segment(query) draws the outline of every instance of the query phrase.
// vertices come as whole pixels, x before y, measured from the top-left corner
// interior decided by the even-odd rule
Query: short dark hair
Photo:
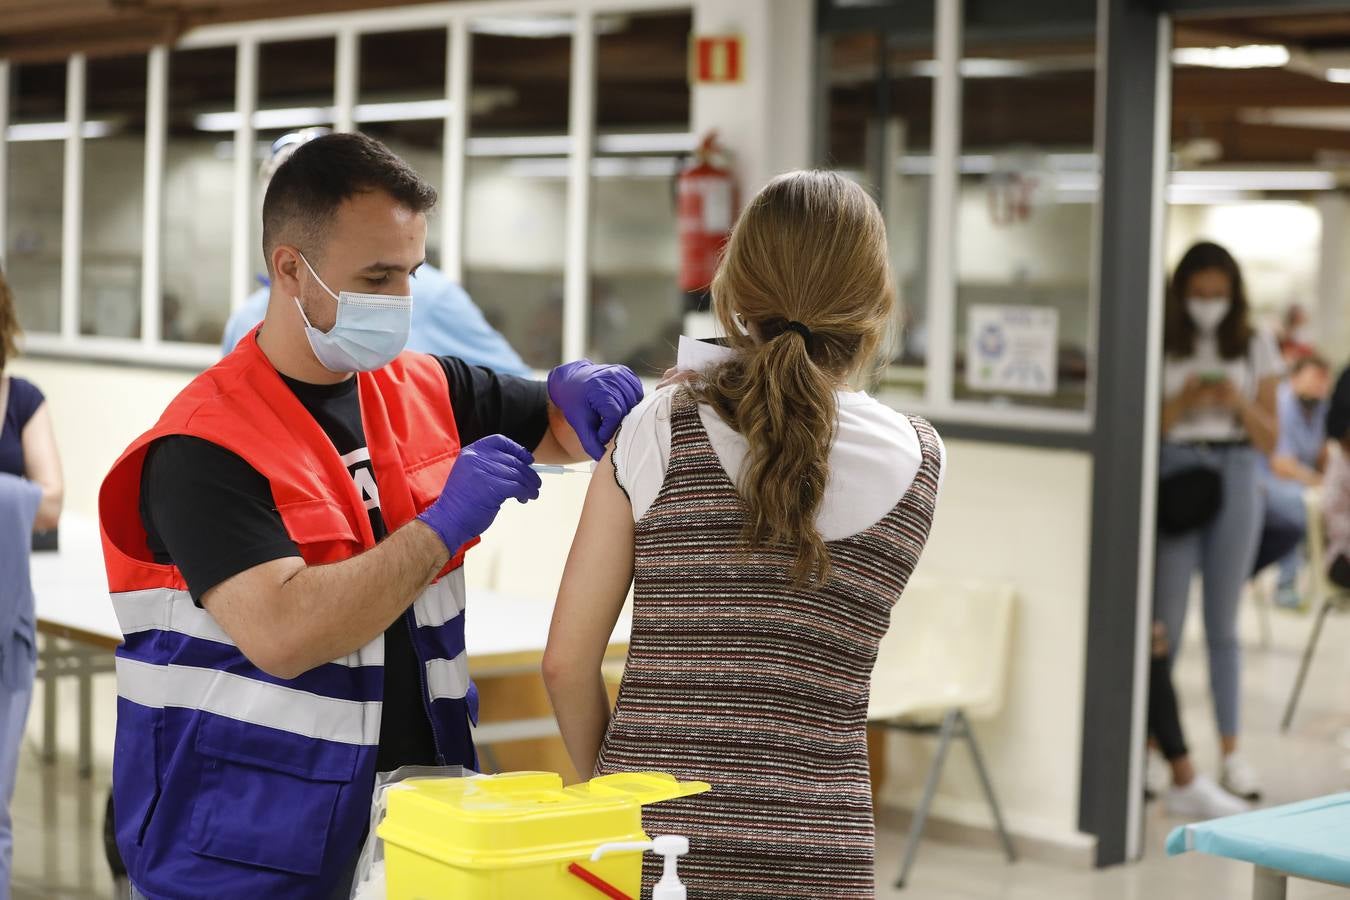
[[[1300,357],[1293,362],[1290,375],[1297,375],[1309,368],[1315,368],[1328,373],[1330,372],[1330,366],[1327,360],[1323,357],[1315,353],[1311,353]]]
[[[1242,274],[1237,262],[1228,250],[1215,243],[1206,241],[1193,245],[1179,262],[1172,278],[1167,295],[1164,332],[1164,344],[1167,355],[1178,358],[1189,357],[1193,352],[1198,329],[1189,316],[1186,306],[1190,280],[1199,272],[1210,269],[1218,269],[1226,274],[1232,286],[1231,308],[1217,330],[1220,355],[1227,360],[1240,359],[1248,354],[1253,333]]]
[[[437,202],[437,190],[380,141],[359,133],[335,133],[316,138],[299,147],[277,168],[267,187],[263,205],[263,252],[271,273],[271,253],[280,243],[294,243],[311,252],[322,240],[339,206],[355,194],[381,190],[414,212],[427,213]]]

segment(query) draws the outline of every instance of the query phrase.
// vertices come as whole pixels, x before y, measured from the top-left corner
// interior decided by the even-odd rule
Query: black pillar
[[[1158,406],[1156,373],[1160,357],[1162,202],[1170,112],[1170,30],[1156,0],[1099,0],[1100,68],[1098,98],[1098,144],[1102,157],[1099,270],[1099,327],[1095,416],[1092,516],[1079,827],[1098,838],[1096,863],[1101,867],[1127,861],[1131,847],[1131,805],[1141,785],[1131,783],[1131,755],[1143,752],[1142,734],[1134,733],[1143,684],[1136,685],[1137,663],[1141,663],[1140,616],[1149,616]]]

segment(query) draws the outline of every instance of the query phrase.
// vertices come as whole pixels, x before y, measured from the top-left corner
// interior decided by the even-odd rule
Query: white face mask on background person
[[[1203,335],[1213,335],[1227,316],[1231,308],[1231,300],[1227,298],[1199,298],[1193,297],[1186,300],[1186,306],[1189,317]]]
[[[334,326],[327,332],[320,331],[309,322],[299,298],[294,298],[305,324],[306,336],[317,359],[327,369],[336,373],[371,371],[385,366],[403,351],[409,336],[413,300],[411,295],[370,294],[345,291],[336,294],[327,286],[301,253],[301,259],[320,286],[338,302]]]

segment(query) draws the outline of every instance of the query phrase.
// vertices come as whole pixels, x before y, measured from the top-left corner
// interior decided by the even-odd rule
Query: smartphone
[[[1227,374],[1221,371],[1211,371],[1198,374],[1198,379],[1201,384],[1208,386],[1215,386],[1220,385],[1228,380]]]

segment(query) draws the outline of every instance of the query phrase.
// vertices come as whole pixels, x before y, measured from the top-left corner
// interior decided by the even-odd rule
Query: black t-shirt
[[[148,451],[142,475],[140,514],[155,561],[177,565],[194,599],[236,574],[274,559],[301,555],[287,533],[265,477],[237,455],[213,443],[191,436],[174,436],[157,440]],[[546,385],[539,382],[494,373],[450,357],[439,357],[446,374],[460,442],[465,445],[493,433],[501,433],[531,450],[539,444],[548,426]],[[385,631],[385,687],[377,766],[383,772],[404,765],[433,765],[437,762],[407,615],[401,616]],[[329,437],[363,495],[376,541],[387,534],[361,420],[356,378],[333,385],[315,385],[282,378]]]

